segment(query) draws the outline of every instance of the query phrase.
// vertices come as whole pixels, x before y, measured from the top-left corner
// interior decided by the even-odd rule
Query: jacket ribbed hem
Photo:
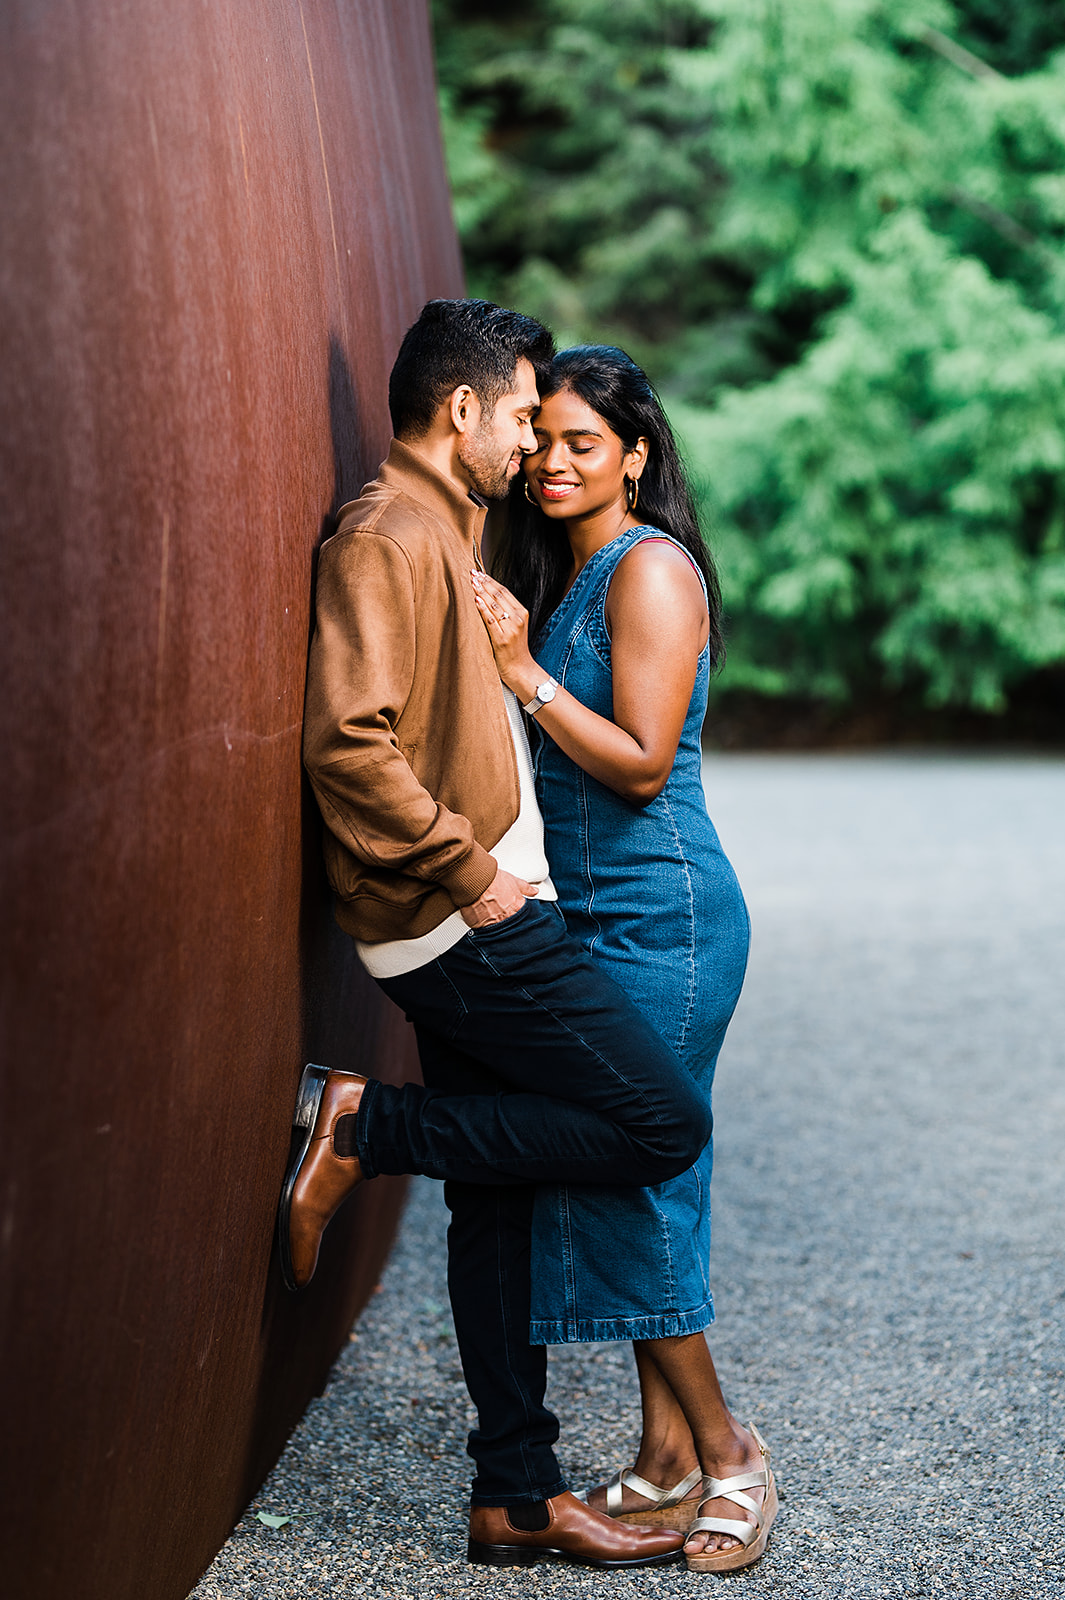
[[[471,851],[446,871],[438,874],[436,879],[448,892],[457,908],[461,909],[472,904],[482,896],[493,881],[498,869],[494,857],[474,840]]]
[[[542,1319],[530,1321],[529,1342],[534,1345],[551,1345],[621,1341],[640,1341],[682,1336],[702,1331],[715,1321],[713,1302],[710,1297],[701,1307],[682,1313],[671,1312],[658,1315],[627,1318],[547,1320]]]
[[[430,888],[414,913],[391,905],[377,898],[334,899],[334,916],[342,930],[362,943],[383,943],[397,940],[422,937],[432,932],[459,908],[445,888]],[[489,857],[492,864],[490,876],[486,873],[483,885],[465,904],[472,904],[489,885],[496,870],[493,858]]]

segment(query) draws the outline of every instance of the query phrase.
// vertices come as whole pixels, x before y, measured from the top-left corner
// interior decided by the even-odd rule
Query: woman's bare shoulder
[[[639,540],[619,561],[610,588],[610,600],[622,606],[635,602],[646,605],[660,599],[667,603],[695,605],[704,613],[706,605],[701,579],[693,560],[680,546],[664,537]]]

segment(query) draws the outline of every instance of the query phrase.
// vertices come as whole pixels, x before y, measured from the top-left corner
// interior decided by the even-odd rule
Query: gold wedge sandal
[[[749,1424],[748,1429],[758,1444],[764,1463],[762,1468],[734,1475],[725,1479],[703,1478],[699,1505],[713,1499],[727,1499],[752,1516],[754,1521],[712,1517],[697,1517],[687,1530],[686,1538],[702,1532],[724,1534],[740,1542],[740,1548],[685,1554],[688,1569],[697,1572],[725,1572],[749,1566],[759,1559],[765,1551],[771,1527],[778,1511],[778,1500],[774,1476],[769,1464],[769,1449],[754,1424]],[[743,1490],[764,1488],[764,1502],[761,1506]]]
[[[703,1476],[697,1468],[670,1489],[661,1488],[640,1477],[631,1469],[623,1469],[615,1474],[606,1487],[606,1515],[623,1523],[636,1526],[665,1526],[684,1532],[697,1511],[701,1496],[689,1494],[701,1485]],[[623,1491],[626,1487],[653,1503],[646,1510],[622,1511]]]

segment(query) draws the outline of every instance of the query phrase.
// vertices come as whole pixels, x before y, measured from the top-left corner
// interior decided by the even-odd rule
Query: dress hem
[[[712,1298],[698,1308],[682,1313],[673,1312],[643,1317],[594,1319],[584,1318],[560,1320],[534,1319],[529,1324],[529,1342],[533,1345],[553,1345],[618,1341],[640,1341],[683,1336],[702,1331],[716,1321]]]

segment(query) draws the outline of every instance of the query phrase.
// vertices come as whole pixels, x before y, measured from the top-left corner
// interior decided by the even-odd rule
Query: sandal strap
[[[755,1439],[765,1463],[764,1468],[723,1479],[715,1479],[709,1476],[703,1478],[699,1510],[706,1501],[723,1498],[751,1513],[755,1521],[741,1521],[720,1517],[697,1517],[690,1527],[685,1542],[697,1533],[721,1533],[738,1541],[746,1548],[760,1535],[764,1527],[771,1474],[769,1467],[770,1449],[753,1423],[748,1423],[748,1430]],[[749,1488],[763,1488],[765,1492],[763,1504],[759,1504],[742,1491]]]
[[[769,1476],[768,1467],[720,1479],[707,1476],[703,1478],[699,1509],[708,1501],[725,1499],[751,1515],[755,1520],[740,1520],[718,1517],[697,1517],[688,1530],[687,1538],[698,1532],[718,1532],[737,1539],[746,1547],[761,1531],[764,1521],[764,1503],[760,1504],[743,1491],[749,1488],[763,1488],[768,1494]]]
[[[769,1474],[768,1469],[762,1468],[739,1474],[723,1479],[716,1479],[709,1476],[703,1477],[700,1504],[705,1500],[719,1498],[734,1498],[736,1492],[751,1488],[768,1488]]]
[[[746,1548],[761,1532],[761,1519],[756,1523],[717,1517],[696,1518],[688,1530],[685,1542],[698,1533],[722,1533],[737,1540]]]
[[[761,1514],[761,1506],[749,1496],[739,1491],[734,1491],[723,1498],[756,1516]],[[720,1497],[713,1497],[705,1496],[700,1502],[700,1507],[710,1499]]]
[[[616,1475],[616,1481],[622,1486],[627,1487],[643,1497],[658,1505],[666,1498],[668,1491],[655,1485],[636,1474],[633,1469],[624,1469]]]
[[[634,1470],[627,1468],[617,1472],[607,1485],[606,1504],[606,1515],[616,1518],[622,1513],[623,1489],[627,1488],[652,1502],[653,1506],[659,1509],[667,1509],[680,1503],[702,1479],[701,1469],[696,1468],[670,1489],[665,1489],[652,1483],[636,1474]]]
[[[662,1508],[669,1508],[682,1502],[701,1481],[701,1468],[697,1467],[676,1484],[662,1503]]]
[[[631,1469],[627,1469],[620,1474],[623,1484],[646,1498],[653,1500],[659,1509],[667,1509],[680,1503],[701,1482],[702,1476],[701,1469],[696,1467],[668,1491],[652,1484],[640,1477]]]
[[[623,1493],[622,1472],[618,1470],[610,1480],[607,1486],[606,1499],[606,1513],[609,1517],[616,1518],[622,1510]]]

